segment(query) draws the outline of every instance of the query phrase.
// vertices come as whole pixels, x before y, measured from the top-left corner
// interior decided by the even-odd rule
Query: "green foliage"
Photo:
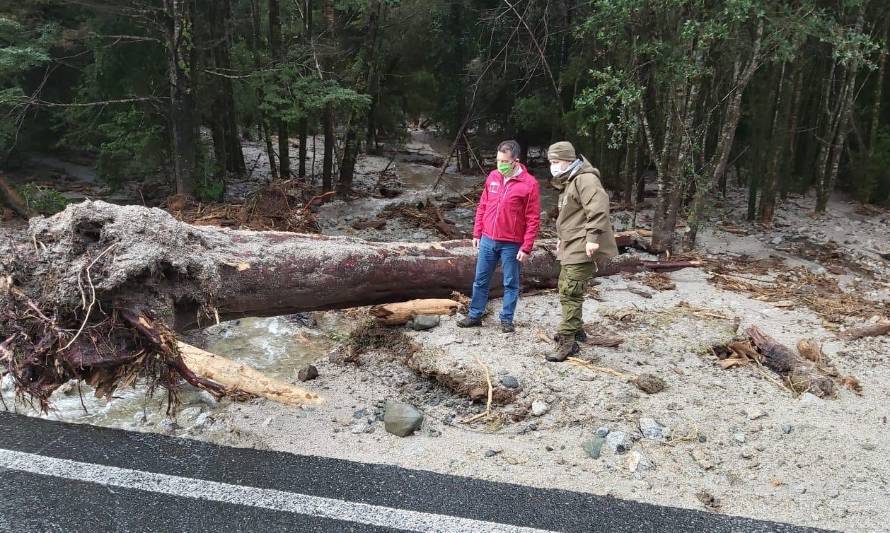
[[[28,183],[18,188],[19,193],[26,203],[29,208],[38,213],[44,215],[52,215],[61,211],[68,205],[69,200],[60,193],[52,188],[39,185],[32,183]]]

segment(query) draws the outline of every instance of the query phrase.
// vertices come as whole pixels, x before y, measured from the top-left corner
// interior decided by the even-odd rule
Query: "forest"
[[[405,138],[409,126],[430,129],[452,144],[448,162],[464,173],[485,162],[481,154],[500,139],[516,138],[524,148],[546,146],[550,141],[569,139],[601,169],[606,186],[623,206],[636,206],[648,191],[656,190],[652,243],[653,249],[692,248],[713,204],[731,184],[748,190],[748,219],[770,225],[780,200],[788,195],[815,192],[817,213],[826,210],[830,194],[839,188],[862,202],[885,204],[890,196],[890,135],[885,90],[888,18],[883,2],[864,0],[590,0],[399,0],[179,0],[115,2],[34,0],[2,3],[0,17],[0,168],[14,173],[34,152],[69,151],[90,159],[108,186],[160,178],[146,202],[156,205],[172,193],[208,200],[222,199],[228,180],[248,172],[242,144],[256,141],[266,153],[272,180],[296,178],[317,192],[350,195],[356,159]],[[679,218],[687,221],[687,230],[676,239],[673,230]],[[22,184],[18,193],[47,196]],[[9,197],[17,186],[6,184]]]

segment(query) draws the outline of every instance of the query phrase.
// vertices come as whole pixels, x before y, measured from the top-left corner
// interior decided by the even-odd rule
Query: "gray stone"
[[[746,408],[745,412],[749,420],[756,420],[763,417],[767,416],[766,412],[760,409],[754,408]]]
[[[515,389],[519,388],[520,384],[516,378],[510,375],[505,375],[500,378],[500,383],[505,387],[509,389]]]
[[[781,427],[781,431],[785,434],[789,434],[791,433],[793,428],[790,424],[782,424]]]
[[[489,449],[484,452],[484,456],[488,458],[493,457],[500,453],[500,450]]]
[[[318,377],[319,375],[318,369],[313,365],[307,365],[299,370],[297,376],[299,381],[304,382],[312,380]]]
[[[430,316],[426,315],[420,315],[413,318],[411,325],[412,329],[419,331],[432,329],[436,327],[440,324],[440,317],[437,315]]]
[[[809,405],[821,403],[823,401],[819,397],[809,392],[805,392],[799,397],[799,401],[803,404],[807,404]]]
[[[619,454],[628,451],[632,445],[632,440],[623,432],[618,431],[614,432],[610,432],[605,439],[606,443],[613,452]]]
[[[609,433],[610,432],[609,428],[605,426],[598,427],[595,433],[597,437],[605,438]]]
[[[158,423],[158,427],[162,433],[169,434],[173,434],[180,426],[172,418],[166,417]]]
[[[734,433],[733,438],[736,442],[740,444],[744,444],[746,441],[746,437],[744,433],[738,432],[740,433]]]
[[[386,431],[392,434],[402,437],[408,436],[421,427],[423,420],[423,414],[412,405],[404,403],[390,401],[385,405],[384,422]]]
[[[771,240],[771,242],[773,245],[777,245],[782,243],[783,239],[781,236],[777,236]]]
[[[550,410],[550,406],[546,403],[540,400],[536,400],[532,402],[531,411],[533,416],[541,416],[545,414]]]
[[[589,456],[594,459],[598,459],[600,456],[602,447],[606,440],[604,437],[596,436],[586,440],[582,443],[582,447]]]
[[[659,424],[654,418],[644,417],[639,419],[639,426],[643,437],[648,439],[661,440],[667,437],[666,432],[667,434],[666,428]]]

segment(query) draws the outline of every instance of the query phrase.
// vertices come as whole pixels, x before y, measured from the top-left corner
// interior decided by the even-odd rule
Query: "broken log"
[[[266,398],[281,403],[293,405],[317,404],[323,402],[319,396],[304,389],[267,376],[249,366],[198,348],[178,340],[177,345],[183,361],[188,368],[199,376],[217,383],[230,390]]]
[[[829,397],[835,395],[835,386],[833,380],[828,377],[818,368],[816,364],[799,356],[792,350],[766,334],[756,326],[751,326],[746,331],[762,356],[763,365],[785,378],[791,389],[797,393],[810,392],[820,397]]]
[[[839,337],[846,340],[853,340],[868,337],[882,336],[885,335],[890,334],[890,320],[882,320],[875,323],[851,328],[839,334]]]
[[[451,299],[418,299],[405,302],[394,303],[375,306],[370,309],[370,314],[375,317],[380,324],[389,326],[406,324],[416,316],[425,315],[450,315],[457,311],[460,303]]]

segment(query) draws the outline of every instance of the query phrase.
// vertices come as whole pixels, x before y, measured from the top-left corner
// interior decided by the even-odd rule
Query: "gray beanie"
[[[575,150],[572,144],[567,141],[561,141],[551,145],[548,150],[548,159],[564,161],[573,161],[577,159]]]

